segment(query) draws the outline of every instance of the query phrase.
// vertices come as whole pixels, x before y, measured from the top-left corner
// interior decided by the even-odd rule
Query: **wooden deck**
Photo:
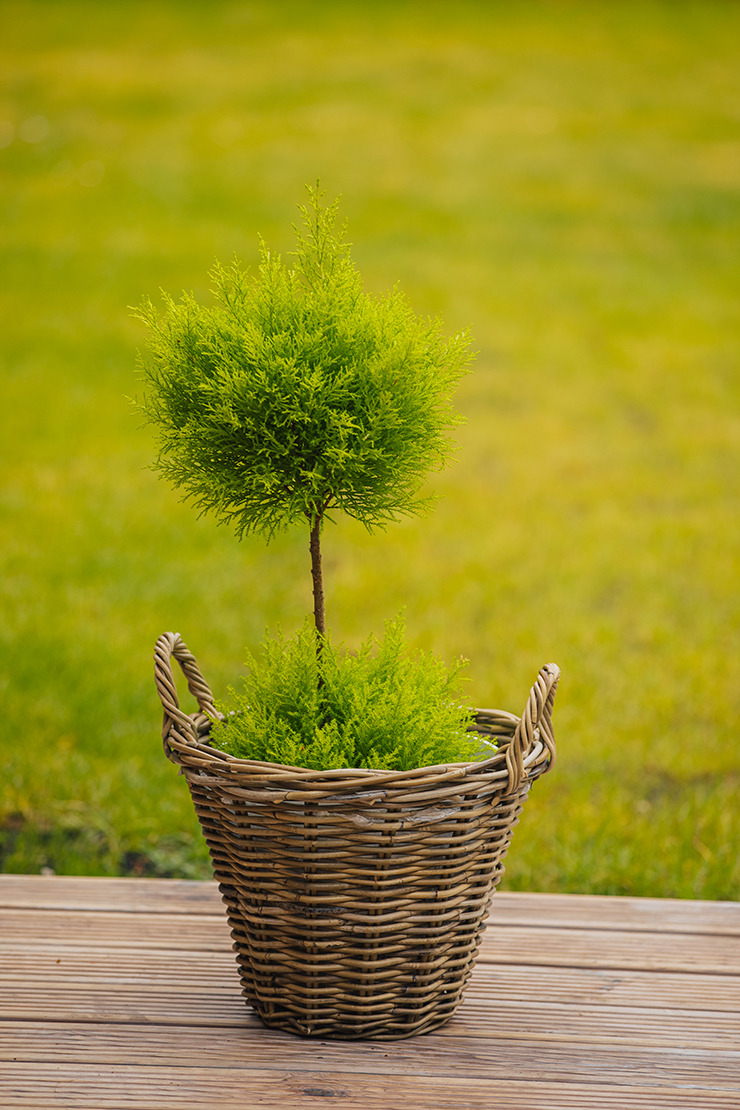
[[[111,1110],[240,1110],[253,1107],[319,1107],[336,1098],[345,1107],[391,1110],[495,1110],[588,1110],[740,1109],[740,904],[497,893],[471,990],[456,1017],[442,1031],[407,1041],[350,1043],[309,1041],[266,1030],[242,1002],[222,906],[214,884],[157,880],[4,876],[0,876],[0,1107]]]

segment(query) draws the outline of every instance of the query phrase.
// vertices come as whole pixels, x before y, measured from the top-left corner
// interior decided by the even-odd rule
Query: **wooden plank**
[[[42,1017],[49,1022],[85,1022],[93,1024],[128,1023],[143,1026],[153,1023],[180,1025],[189,1024],[195,1027],[223,1027],[238,1026],[249,1020],[257,1021],[256,1015],[251,1016],[241,996],[223,992],[204,992],[139,990],[81,989],[70,988],[61,994],[51,996],[37,990],[6,988],[0,1001],[0,1020],[37,1020]],[[145,1031],[141,1038],[145,1042]]]
[[[728,935],[643,932],[499,925],[490,927],[484,935],[478,962],[625,970],[646,969],[658,971],[726,974],[740,971],[740,937]],[[73,944],[89,950],[123,948],[177,951],[213,951],[231,947],[226,917],[180,913],[169,915],[164,914],[87,911],[81,915],[73,911],[43,910],[43,931],[39,929],[38,911],[27,909],[7,909],[2,912],[3,925],[0,957],[12,944],[24,949],[32,943],[35,951],[58,954]]]
[[[234,1072],[230,1069],[193,1067],[187,1069],[133,1065],[100,1065],[11,1063],[0,1069],[0,1106],[5,1110],[21,1107],[74,1110],[224,1110],[242,1110],[253,1105],[275,1110],[297,1107],[324,1107],[328,1098],[341,1099],[342,1108],[397,1110],[488,1110],[499,1106],[508,1110],[702,1110],[738,1110],[738,1089],[715,1090],[694,1085],[687,1088],[659,1079],[649,1083],[613,1084],[604,1076],[596,1083],[528,1079],[526,1075],[480,1078],[337,1073],[319,1068],[308,1072],[286,1070],[268,1074],[249,1066]]]
[[[480,1006],[467,1000],[450,1023],[436,1032],[435,1037],[468,1038],[471,1042],[500,1037],[522,1040],[576,1040],[582,1043],[634,1044],[728,1050],[740,1051],[740,1016],[737,1012],[620,1006],[615,1008],[603,1005],[574,1006],[556,1002],[529,1002],[485,999]],[[35,1007],[27,1002],[27,1013],[23,1019],[12,1016],[18,1011],[11,1007],[1,1010],[4,1036],[15,1026],[31,1029],[35,1022],[46,1021],[52,1030],[60,1026],[88,1029],[91,1021],[105,1031],[110,1025],[147,1025],[147,1039],[153,1027],[185,1026],[197,1029],[199,1038],[212,1036],[207,1030],[216,1028],[214,1036],[221,1037],[223,1028],[236,1029],[243,1035],[262,1037],[264,1028],[255,1011],[245,1005],[241,996],[229,991],[194,992],[180,991],[126,995],[131,1001],[124,1018],[121,996],[112,1007],[96,1004],[93,992],[78,991],[80,998],[87,1001],[92,1017],[68,1014],[48,996],[38,995]],[[155,1007],[158,1002],[163,1016],[156,1016]]]
[[[140,913],[88,910],[82,914],[72,910],[13,909],[3,910],[0,955],[13,944],[23,946],[32,944],[36,950],[73,945],[87,949],[124,947],[148,950],[208,951],[231,949],[230,933],[225,915]]]
[[[696,934],[598,930],[574,928],[552,928],[542,925],[535,928],[528,926],[493,926],[486,930],[478,958],[480,963],[529,963],[540,966],[562,966],[586,968],[639,969],[645,970],[714,973],[726,974],[740,972],[740,936]]]
[[[605,972],[555,968],[485,968],[478,966],[455,1021],[466,1021],[469,1031],[497,1028],[502,1007],[508,1007],[509,1013],[525,1006],[539,1007],[557,1004],[577,1012],[594,1007],[615,1012],[635,1009],[672,1012],[700,1025],[702,1014],[736,1015],[739,1008],[738,978],[734,976],[682,976],[627,971],[617,976]],[[191,980],[186,974],[128,983],[113,976],[77,983],[68,977],[55,982],[42,975],[20,977],[7,970],[0,978],[0,1019],[40,1019],[59,1021],[140,1022],[210,1025],[241,1024],[251,1013],[240,994],[237,976],[229,974]]]
[[[0,878],[0,909],[68,910],[80,913],[86,910],[169,914],[176,913],[199,914],[210,916],[223,916],[225,911],[216,883],[186,880],[16,875],[2,874]]]
[[[714,933],[740,936],[740,903],[579,895],[567,895],[498,891],[492,904],[491,919],[492,924],[669,932]],[[225,911],[215,882],[181,880],[22,875],[0,875],[0,908],[67,909],[81,912],[88,909],[138,913],[198,913],[219,916]]]
[[[582,895],[566,895],[499,891],[494,896],[489,920],[492,924],[572,928],[617,931],[622,930],[740,936],[740,902],[731,902]]]
[[[238,972],[235,956],[230,946],[195,953],[187,949],[150,949],[144,952],[134,948],[107,948],[81,945],[54,945],[49,948],[33,942],[28,945],[0,946],[0,982],[34,983],[64,989],[66,984],[134,985],[139,984],[195,987],[217,983],[237,988]]]
[[[740,1051],[740,1016],[721,1012],[703,1011],[686,1012],[664,1008],[621,1007],[614,1009],[605,1006],[575,1007],[554,1003],[538,1004],[515,1002],[491,1004],[484,1020],[465,1005],[450,1023],[436,1033],[435,1038],[466,1038],[471,1042],[488,1041],[502,1036],[512,1040],[575,1041],[582,1044],[599,1043],[625,1046],[633,1044],[668,1047],[674,1046],[726,1051]],[[232,1011],[233,1020],[210,1033],[214,1025],[201,1021],[197,1008],[186,1026],[183,1019],[177,1023],[169,1013],[169,1021],[140,1020],[129,1024],[147,1024],[147,1039],[152,1031],[164,1032],[174,1026],[197,1030],[198,1039],[221,1038],[224,1029],[236,1030],[241,1038],[263,1038],[266,1029],[251,1008],[241,1006]],[[50,1036],[56,1036],[55,1030],[62,1027],[89,1031],[89,1022],[53,1019],[51,1014],[35,1021],[4,1018],[3,1033],[9,1035],[14,1028],[33,1030],[39,1021],[47,1022]],[[97,1020],[96,1025],[103,1036],[110,1027],[127,1028],[126,1023]],[[141,1036],[132,1028],[131,1037]],[[0,1042],[0,1057],[4,1058],[3,1047]]]
[[[489,1000],[503,998],[534,1003],[556,1000],[571,1005],[607,1004],[612,1007],[625,1006],[663,1007],[691,1011],[710,1010],[714,1011],[737,1012],[739,1007],[740,985],[737,975],[730,976],[693,974],[689,975],[654,972],[557,967],[549,968],[478,964],[466,994],[466,1005],[478,1007],[488,1004]]]
[[[174,948],[105,947],[98,945],[59,943],[48,946],[30,936],[28,944],[0,945],[0,1012],[5,1012],[11,997],[27,999],[30,1005],[37,994],[49,1004],[73,988],[75,997],[89,990],[99,1006],[107,995],[114,999],[125,989],[133,998],[139,990],[143,1002],[153,995],[184,993],[195,997],[201,991],[239,995],[236,961],[227,937],[209,951]],[[740,968],[731,969],[735,974],[715,974],[644,971],[640,969],[573,967],[552,961],[549,965],[515,963],[522,956],[514,949],[508,962],[481,958],[466,993],[466,1003],[478,1006],[488,998],[497,1001],[557,1001],[576,1006],[600,1004],[678,1008],[688,1010],[733,1011],[740,1005]]]
[[[676,1084],[689,1081],[708,1088],[740,1089],[740,1048],[736,1028],[734,1038],[718,1038],[712,1046],[698,1046],[689,1030],[684,1044],[651,1042],[633,1032],[629,1038],[610,1039],[582,1033],[587,1027],[585,1019],[580,1029],[574,1025],[570,1036],[561,1031],[541,1037],[537,1028],[525,1036],[513,1037],[505,1026],[488,1030],[487,1036],[468,1037],[463,1023],[450,1022],[447,1037],[431,1036],[395,1042],[310,1042],[253,1024],[234,1029],[208,1030],[186,1026],[150,1026],[146,1030],[124,1025],[51,1024],[44,1022],[4,1022],[0,1051],[0,1060],[96,1064],[120,1064],[137,1060],[145,1036],[147,1064],[189,1068],[196,1060],[200,1066],[239,1069],[247,1066],[264,1070],[313,1070],[318,1067],[340,1072],[466,1076],[514,1075],[526,1068],[528,1079],[572,1079],[575,1070],[584,1082],[598,1082],[606,1072],[613,1083],[637,1081],[648,1084],[658,1076],[668,1076]]]
[[[590,1005],[586,1006],[567,1005],[557,1001],[524,1002],[518,999],[504,1001],[485,998],[480,1006],[468,998],[453,1019],[435,1035],[442,1038],[450,1036],[486,1041],[499,1036],[536,1043],[571,1040],[583,1045],[598,1044],[693,1047],[711,1050],[740,1051],[740,1015],[735,1011],[686,1010],[663,1007]]]

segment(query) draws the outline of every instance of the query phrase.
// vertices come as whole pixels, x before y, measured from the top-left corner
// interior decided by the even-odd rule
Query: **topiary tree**
[[[216,304],[207,308],[185,294],[179,303],[167,296],[161,317],[147,300],[136,313],[149,327],[148,357],[141,363],[147,393],[141,407],[159,436],[155,468],[201,510],[234,527],[239,538],[252,532],[270,537],[302,520],[309,529],[315,624],[320,648],[326,629],[321,552],[321,527],[339,511],[360,521],[371,531],[405,514],[421,514],[433,500],[420,494],[427,471],[444,466],[451,450],[446,432],[459,422],[450,405],[450,392],[469,362],[469,337],[463,333],[445,341],[438,322],[416,317],[397,288],[381,298],[365,293],[344,238],[346,224],[335,234],[338,202],[324,207],[318,186],[310,189],[291,269],[263,245],[258,275],[251,279],[235,261],[227,270],[217,264],[212,273]]]

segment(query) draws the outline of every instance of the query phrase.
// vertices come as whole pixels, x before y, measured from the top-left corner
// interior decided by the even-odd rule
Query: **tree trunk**
[[[325,608],[323,586],[323,579],[320,540],[320,534],[322,518],[322,514],[316,513],[311,529],[310,536],[311,568],[313,583],[314,613],[315,626],[319,636],[318,646],[320,647],[326,631],[325,620]]]

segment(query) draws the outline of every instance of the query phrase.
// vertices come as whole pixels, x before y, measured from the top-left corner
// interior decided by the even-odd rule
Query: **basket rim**
[[[230,755],[200,739],[196,742],[186,736],[173,724],[165,740],[168,758],[198,775],[205,773],[231,779],[246,778],[256,787],[270,786],[301,791],[353,791],[370,788],[373,794],[385,786],[419,786],[431,780],[436,787],[456,783],[506,780],[509,776],[506,753],[510,738],[489,759],[459,763],[436,764],[405,770],[384,770],[369,768],[337,768],[321,770],[247,759]],[[525,774],[544,761],[550,763],[550,752],[536,729],[533,743],[522,760]],[[198,729],[199,736],[206,732],[202,714],[192,714],[191,719]]]
[[[551,719],[552,707],[560,673],[556,664],[546,664],[540,669],[521,718],[504,710],[475,709],[469,732],[479,731],[503,741],[488,759],[392,771],[369,768],[337,768],[322,770],[244,759],[216,749],[207,737],[213,721],[225,718],[215,706],[212,692],[202,675],[195,659],[178,633],[169,632],[160,636],[155,647],[155,680],[164,711],[162,737],[165,753],[169,759],[192,772],[223,774],[226,779],[241,773],[254,783],[277,784],[284,789],[290,782],[298,791],[331,792],[339,790],[357,790],[371,782],[373,786],[440,784],[475,780],[479,783],[508,775],[510,791],[515,791],[523,779],[532,780],[534,767],[541,765],[540,774],[551,767],[556,755]],[[173,657],[178,661],[200,710],[188,715],[180,708],[172,668]]]

